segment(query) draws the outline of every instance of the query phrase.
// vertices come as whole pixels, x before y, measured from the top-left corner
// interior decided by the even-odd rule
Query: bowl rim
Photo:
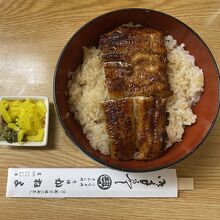
[[[100,164],[112,169],[129,172],[149,172],[171,167],[180,162],[195,152],[202,144],[208,136],[213,128],[219,113],[220,103],[220,75],[217,64],[214,57],[209,48],[202,38],[191,28],[186,24],[178,19],[170,15],[160,11],[150,9],[140,8],[122,8],[124,9],[119,9],[108,12],[95,17],[87,22],[76,31],[67,42],[62,50],[60,55],[57,61],[54,73],[53,82],[53,97],[55,109],[60,122],[65,133],[72,143],[76,145],[79,150],[88,156],[92,159]],[[96,20],[108,15],[123,11],[141,11],[152,12],[160,14],[164,16],[167,16],[175,20],[179,23],[187,28],[203,45],[206,49],[212,59],[212,62],[215,68],[217,74],[218,86],[218,105],[216,114],[211,123],[209,128],[207,132],[196,147],[186,154],[179,159],[165,165],[159,166],[154,168],[134,169],[136,170],[120,168],[116,165],[109,165],[105,160],[95,157],[90,153],[86,151],[82,145],[76,140],[65,126],[58,107],[56,99],[56,78],[59,66],[62,58],[67,48],[73,39],[86,27],[92,23],[94,23]]]

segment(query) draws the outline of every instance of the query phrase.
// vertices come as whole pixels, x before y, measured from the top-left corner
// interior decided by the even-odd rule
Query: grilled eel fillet
[[[110,151],[112,159],[121,160],[129,160],[133,159],[142,160],[146,160],[153,159],[160,156],[164,150],[164,143],[166,136],[166,130],[165,128],[166,122],[165,101],[160,98],[152,97],[136,97],[134,98],[125,98],[114,100],[103,101],[102,104],[106,119],[107,129],[111,140],[110,147]]]
[[[167,54],[163,39],[163,33],[157,30],[141,27],[128,27],[122,26],[117,28],[111,32],[101,36],[99,44],[102,52],[102,58],[104,62],[105,74],[105,82],[109,92],[110,98],[114,99],[126,97],[139,96],[154,96],[167,97],[173,94],[169,86],[167,72],[167,61],[166,56]]]
[[[125,99],[111,100],[110,100],[102,102],[103,109],[105,114],[108,133],[110,137],[110,153],[112,158],[118,160],[129,160],[133,159],[134,152],[135,132],[135,124],[133,112],[133,102],[132,98],[123,98]]]
[[[140,98],[138,97],[134,98],[134,111],[136,126],[136,143],[135,141],[136,150],[134,155],[134,159],[141,160],[149,160],[154,159],[158,157],[162,154],[165,149],[165,140],[167,136],[166,129],[166,124],[167,122],[165,106],[166,108],[166,100],[161,98],[156,98],[151,96],[146,98],[142,97]]]

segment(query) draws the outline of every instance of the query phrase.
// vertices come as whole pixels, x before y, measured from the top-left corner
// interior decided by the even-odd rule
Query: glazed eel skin
[[[166,116],[166,98],[172,95],[168,79],[167,70],[167,54],[163,39],[164,37],[163,33],[160,31],[143,27],[128,27],[122,26],[102,36],[99,43],[102,53],[102,58],[104,63],[105,77],[105,83],[111,100],[102,101],[102,106],[105,114],[107,130],[111,141],[110,146],[111,158],[118,160],[151,160],[160,156],[163,152],[165,148],[166,130],[167,117]]]
[[[164,149],[165,143],[164,143],[166,136],[166,128],[165,130],[166,123],[165,100],[150,96],[152,97],[145,97],[125,98],[114,100],[110,100],[102,102],[103,107],[106,119],[106,123],[111,142],[109,147],[110,147],[111,158],[118,160],[129,160],[133,159],[140,160],[151,160],[156,158],[160,156]]]
[[[167,73],[167,54],[163,39],[164,36],[162,32],[157,30],[141,27],[126,27],[122,26],[102,36],[99,43],[102,53],[102,58],[104,62],[105,76],[105,82],[111,99],[136,96],[149,96],[153,95],[155,96],[166,97],[170,96],[172,92],[169,85]]]

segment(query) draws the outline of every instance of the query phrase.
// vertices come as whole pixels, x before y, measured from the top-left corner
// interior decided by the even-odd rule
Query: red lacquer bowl
[[[66,45],[61,54],[57,64],[55,72],[53,89],[54,95],[54,101],[58,117],[68,137],[86,154],[98,162],[106,166],[120,170],[127,171],[150,171],[165,168],[173,165],[187,157],[197,149],[206,138],[213,126],[217,116],[219,107],[219,72],[215,61],[208,47],[203,41],[193,30],[183,23],[175,18],[163,13],[157,11],[142,9],[124,9],[111,12],[100,16],[85,24],[80,30],[75,33]],[[100,35],[104,34],[121,25],[130,22],[161,30],[168,34],[172,35],[178,42],[178,44],[183,43],[186,45],[186,49],[196,58],[196,65],[203,69],[205,80],[205,90],[199,102],[194,108],[194,112],[198,117],[197,121],[193,126],[186,127],[182,142],[175,144],[170,148],[159,158],[152,161],[117,161],[108,156],[103,155],[98,151],[93,150],[82,131],[81,127],[72,114],[67,118],[66,116],[69,111],[67,100],[68,98],[65,93],[68,80],[68,72],[73,71],[83,62],[83,46],[97,46]]]

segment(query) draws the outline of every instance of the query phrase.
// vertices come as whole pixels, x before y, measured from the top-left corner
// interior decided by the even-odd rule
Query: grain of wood
[[[194,183],[193,178],[177,178],[178,191],[179,190],[183,190],[181,191],[188,190],[193,190],[194,188]]]
[[[216,0],[194,0],[176,1],[160,0],[156,1],[142,0],[126,0],[122,1],[114,0],[80,0],[0,0],[0,87],[1,95],[12,95],[16,94],[25,95],[47,95],[52,103],[52,80],[56,62],[62,49],[73,33],[89,20],[108,11],[121,8],[138,7],[153,9],[167,13],[183,21],[195,30],[204,40],[210,48],[218,64],[220,64],[220,2]],[[35,199],[22,199],[5,198],[7,171],[8,167],[100,167],[100,165],[81,153],[66,137],[60,125],[52,106],[50,120],[49,143],[48,147],[42,149],[30,148],[0,148],[0,219],[87,219],[159,219],[219,219],[220,213],[220,138],[220,123],[218,119],[215,127],[200,149],[188,158],[176,166],[179,177],[194,177],[194,191],[180,191],[178,200],[174,198],[152,199]]]

